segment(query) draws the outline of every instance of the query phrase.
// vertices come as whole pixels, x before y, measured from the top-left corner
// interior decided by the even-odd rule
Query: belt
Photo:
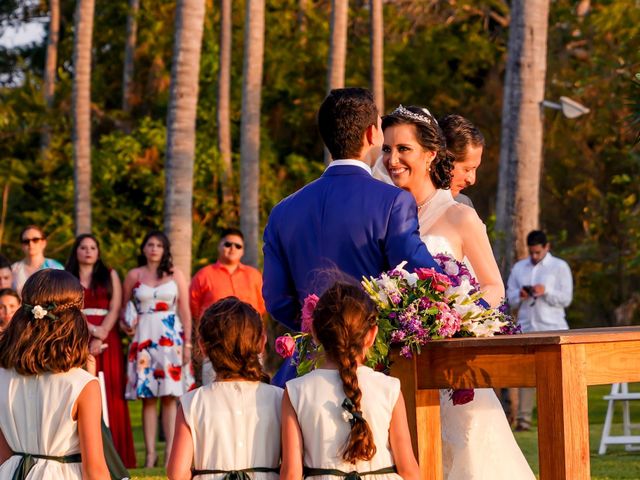
[[[279,473],[280,468],[254,467],[238,470],[192,470],[192,478],[199,475],[220,474],[226,474],[222,480],[251,480],[251,477],[247,474],[250,472],[267,472]]]
[[[82,309],[82,313],[83,313],[88,316],[103,316],[108,314],[110,310],[98,308],[84,308],[86,309]]]
[[[35,459],[41,459],[55,461],[61,463],[81,463],[81,457],[80,453],[72,454],[64,456],[53,456],[18,452],[14,452],[13,455],[22,457],[11,479],[12,480],[22,480],[26,479],[30,471],[35,465]]]
[[[304,478],[316,476],[327,475],[342,477],[346,480],[362,480],[362,477],[367,476],[393,473],[397,473],[397,469],[395,465],[393,466],[387,467],[373,471],[365,472],[358,472],[356,471],[346,472],[336,469],[314,468],[304,466],[303,473]]]

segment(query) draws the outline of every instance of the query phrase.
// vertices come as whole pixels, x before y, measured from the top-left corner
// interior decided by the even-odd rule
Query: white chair
[[[627,451],[635,451],[640,450],[640,446],[633,446],[634,444],[640,445],[640,435],[631,435],[631,428],[640,428],[640,424],[632,424],[630,420],[630,408],[629,401],[636,400],[640,400],[640,392],[629,392],[628,383],[616,383],[612,385],[610,394],[604,396],[604,399],[609,401],[598,454],[602,455],[606,453],[607,445],[618,444],[624,444]],[[615,407],[615,402],[622,402],[623,424],[623,435],[611,435],[611,429]]]

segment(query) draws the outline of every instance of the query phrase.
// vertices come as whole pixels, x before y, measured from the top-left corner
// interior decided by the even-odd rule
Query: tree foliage
[[[549,101],[565,94],[591,108],[590,115],[569,121],[553,110],[545,112],[543,179],[541,185],[541,224],[551,235],[555,252],[570,261],[576,282],[575,300],[569,311],[571,326],[611,323],[613,309],[632,295],[640,275],[640,222],[637,179],[640,172],[640,151],[634,145],[639,127],[632,125],[633,111],[638,119],[638,89],[630,82],[640,69],[640,12],[634,0],[594,0],[588,16],[577,16],[573,0],[558,0],[551,3],[546,91]],[[168,0],[142,0],[138,21],[138,36],[130,115],[120,110],[128,0],[96,0],[92,84],[92,110],[93,222],[107,261],[121,272],[134,265],[138,244],[146,230],[162,226],[166,111],[171,63],[175,2]],[[508,3],[502,0],[384,1],[385,55],[385,98],[387,111],[399,103],[427,105],[436,116],[454,112],[469,117],[486,134],[487,146],[477,185],[468,191],[483,218],[491,225],[495,207],[502,93],[509,16]],[[49,255],[64,259],[73,237],[73,178],[70,122],[74,0],[62,0],[57,89],[53,112],[47,116],[41,94],[45,44],[0,53],[0,68],[20,81],[0,88],[0,190],[9,181],[9,202],[1,253],[19,258],[18,231],[28,223],[40,223],[50,233]],[[263,226],[274,203],[322,173],[322,146],[315,124],[315,111],[325,95],[331,0],[308,0],[304,28],[300,28],[299,0],[270,0],[267,4],[260,163],[260,221]],[[193,270],[215,258],[218,228],[238,223],[239,190],[238,175],[244,17],[244,0],[233,1],[231,115],[233,159],[232,202],[223,203],[220,185],[222,166],[217,147],[216,107],[220,24],[219,1],[208,0],[201,62],[194,181]],[[370,61],[368,0],[350,1],[346,85],[370,85]],[[52,125],[50,152],[45,162],[38,148],[43,124]],[[42,1],[27,13],[38,16],[46,15],[46,2]],[[16,15],[3,5],[0,15]]]

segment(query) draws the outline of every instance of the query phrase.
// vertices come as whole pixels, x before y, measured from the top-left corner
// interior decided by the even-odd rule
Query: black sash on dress
[[[41,459],[55,461],[61,463],[81,463],[81,457],[80,453],[63,456],[52,456],[36,454],[32,454],[19,452],[13,452],[13,456],[20,456],[21,459],[12,477],[12,480],[24,480],[35,465],[35,459]]]
[[[248,473],[253,472],[261,472],[270,473],[268,472],[279,473],[281,468],[253,467],[239,470],[192,470],[192,478],[199,475],[218,474],[226,474],[222,480],[252,480]]]
[[[327,475],[342,477],[346,480],[362,480],[362,477],[367,476],[384,474],[397,473],[397,469],[395,465],[393,466],[387,467],[373,471],[365,472],[358,472],[356,471],[346,472],[336,469],[313,468],[304,466],[303,473],[304,478],[316,476]]]

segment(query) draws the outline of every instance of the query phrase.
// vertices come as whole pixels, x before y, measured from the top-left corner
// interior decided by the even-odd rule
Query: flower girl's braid
[[[344,460],[351,463],[361,460],[369,460],[376,454],[376,448],[371,430],[361,411],[362,394],[358,382],[357,372],[358,360],[363,353],[365,335],[376,322],[374,305],[363,291],[357,286],[337,283],[322,295],[314,312],[313,326],[316,336],[324,348],[329,358],[337,363],[346,398],[342,406],[350,418],[351,430],[342,454]]]

